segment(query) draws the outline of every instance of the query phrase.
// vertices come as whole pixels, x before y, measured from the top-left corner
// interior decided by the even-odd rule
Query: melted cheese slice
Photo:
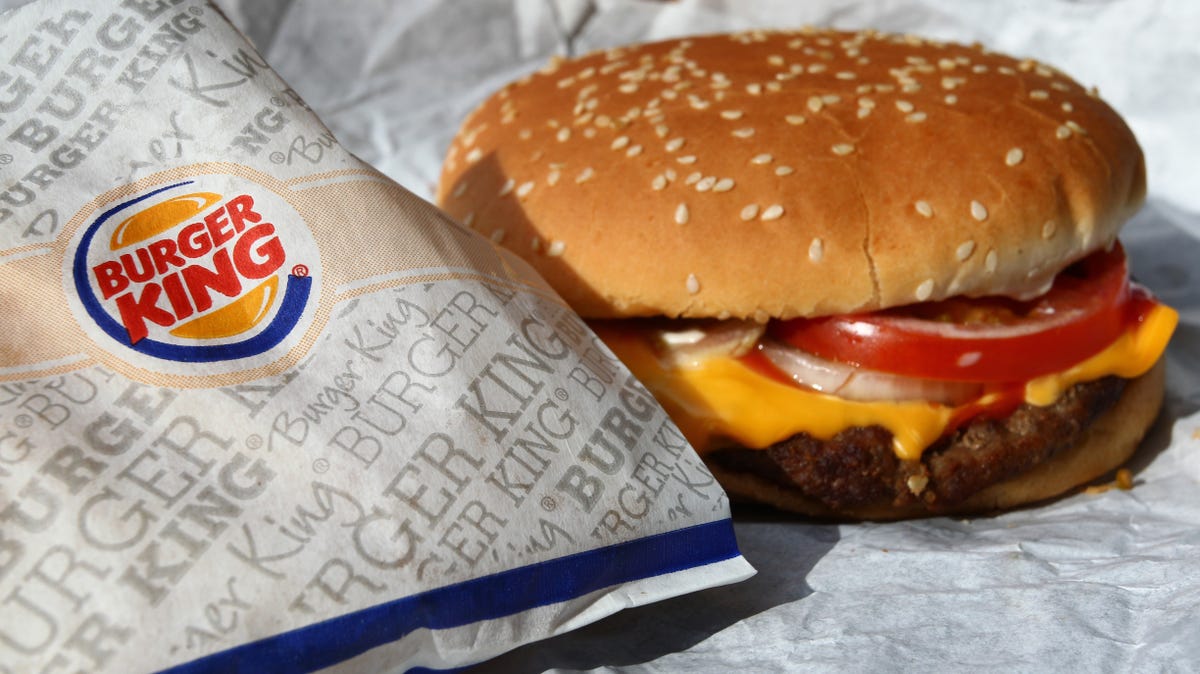
[[[735,358],[718,356],[685,367],[665,368],[644,334],[610,325],[594,326],[598,335],[657,398],[700,454],[733,443],[749,448],[765,448],[802,431],[824,440],[851,426],[879,425],[893,433],[893,448],[900,460],[918,459],[926,448],[942,436],[958,408],[923,402],[866,402],[850,401],[790,385],[762,375]],[[1040,377],[1025,384],[1024,400],[1035,405],[1050,405],[1073,384],[1112,374],[1131,379],[1148,371],[1160,358],[1179,318],[1175,310],[1159,304],[1143,320],[1104,350],[1065,371]]]

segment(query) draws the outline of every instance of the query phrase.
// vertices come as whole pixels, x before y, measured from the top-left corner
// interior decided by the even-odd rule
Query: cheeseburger
[[[448,152],[437,194],[441,205],[460,220],[528,259],[658,398],[731,495],[817,516],[881,519],[988,511],[1043,500],[1104,475],[1126,461],[1158,413],[1164,388],[1161,357],[1178,316],[1130,279],[1117,231],[1145,198],[1145,170],[1140,148],[1124,121],[1096,95],[1050,66],[966,46],[878,33],[808,30],[707,36],[614,49],[554,63],[496,93],[469,116]]]

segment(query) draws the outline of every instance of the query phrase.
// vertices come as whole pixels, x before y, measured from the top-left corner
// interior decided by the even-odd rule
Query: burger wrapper
[[[628,606],[745,578],[753,572],[736,550],[725,495],[653,399],[530,268],[353,157],[211,4],[141,1],[41,2],[5,14],[0,25],[0,413],[0,672],[305,671],[338,665],[340,672],[455,668],[581,625]]]
[[[1180,313],[1181,323],[1166,354],[1167,384],[1164,412],[1131,463],[1133,489],[1116,489],[1107,477],[1093,489],[993,517],[939,518],[884,524],[804,523],[761,510],[734,508],[739,547],[759,573],[745,582],[626,611],[572,633],[518,649],[478,668],[482,671],[730,672],[735,671],[1187,671],[1200,661],[1196,614],[1200,592],[1200,209],[1196,164],[1200,143],[1197,123],[1200,6],[1191,1],[1010,3],[914,0],[875,2],[856,0],[675,0],[460,0],[424,1],[221,0],[269,58],[352,150],[420,194],[431,194],[449,142],[468,113],[501,85],[543,67],[552,57],[683,35],[762,28],[797,28],[807,24],[853,30],[866,27],[969,43],[1050,64],[1092,87],[1128,120],[1145,152],[1149,189],[1146,206],[1121,234],[1135,276]]]

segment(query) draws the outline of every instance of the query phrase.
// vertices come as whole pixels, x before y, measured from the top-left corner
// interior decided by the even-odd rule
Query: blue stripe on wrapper
[[[502,617],[543,606],[563,602],[608,587],[731,559],[739,555],[730,519],[723,519],[509,570],[413,595],[223,651],[164,671],[173,674],[227,673],[308,672],[339,663],[377,647],[400,639],[419,628],[446,629]]]

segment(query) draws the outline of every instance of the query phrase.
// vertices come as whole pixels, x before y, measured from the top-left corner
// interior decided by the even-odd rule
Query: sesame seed
[[[795,171],[792,167],[784,165],[775,168],[775,174],[778,176],[786,176],[791,174]]]
[[[752,164],[761,165],[770,163],[773,159],[772,155],[767,153],[763,153],[755,156],[750,160]]]
[[[1069,87],[1063,82],[1056,81],[1051,83],[1051,88],[1061,92],[1065,92],[1069,91]]]
[[[1014,166],[1022,162],[1024,156],[1023,151],[1019,148],[1014,147],[1008,151],[1005,157],[1005,162],[1007,166]]]
[[[1044,239],[1050,239],[1055,235],[1057,227],[1056,223],[1052,220],[1045,222],[1042,228],[1042,235]]]
[[[945,104],[953,105],[957,103],[958,98],[955,94],[949,94],[944,97]]]
[[[511,192],[514,188],[516,184],[514,179],[510,178],[502,185],[498,193],[498,196],[505,196]]]
[[[475,212],[469,212],[463,217],[462,222],[466,227],[471,228],[472,224],[475,219]]]
[[[1072,120],[1067,120],[1065,124],[1072,132],[1077,133],[1081,135],[1086,135],[1086,132],[1079,124]]]
[[[767,59],[768,64],[775,66],[781,66],[785,64],[783,57],[778,55],[770,55]]]
[[[973,351],[964,353],[957,359],[956,364],[960,367],[969,367],[979,362],[982,357],[982,353],[978,351]]]
[[[492,241],[498,244],[502,241],[506,233],[503,228],[497,228],[491,233],[490,238]]]
[[[986,220],[988,216],[988,212],[985,206],[980,202],[976,200],[971,200],[970,207],[971,216],[976,220],[982,222]]]
[[[1070,113],[1074,111],[1074,106],[1069,102],[1063,102],[1061,106],[1062,111]]]
[[[906,122],[911,123],[917,123],[925,121],[927,117],[927,113],[920,111],[909,114],[905,118]]]
[[[823,241],[819,238],[814,238],[810,244],[808,252],[808,256],[811,262],[816,263],[821,261],[823,257]]]
[[[956,258],[961,262],[967,260],[973,253],[976,247],[976,243],[973,241],[966,241],[959,245],[956,250]]]
[[[739,138],[748,138],[753,136],[755,132],[754,128],[750,127],[746,127],[744,128],[740,128],[733,131],[732,135]]]
[[[571,133],[571,129],[568,127],[563,127],[556,133],[556,138],[559,142],[563,142],[567,141],[570,137]]]
[[[674,214],[674,219],[677,224],[683,225],[688,223],[689,219],[689,209],[685,203],[679,203]]]
[[[1063,124],[1056,129],[1056,137],[1061,140],[1064,140],[1068,138],[1072,135],[1071,129]]]
[[[876,106],[876,102],[872,99],[867,97],[860,97],[857,102],[859,107],[866,108],[873,108]]]
[[[665,176],[659,173],[652,181],[651,186],[655,191],[660,191],[666,187],[668,182]]]
[[[840,80],[852,80],[856,79],[856,75],[854,72],[846,71],[841,71],[836,73],[835,77]]]
[[[761,216],[761,220],[766,221],[778,220],[784,214],[784,210],[782,206],[777,204],[774,204],[764,209]]]
[[[719,180],[716,183],[713,187],[713,192],[726,192],[731,190],[735,184],[733,179],[727,177]]]
[[[748,221],[754,219],[757,215],[759,211],[759,206],[756,204],[749,204],[740,211],[740,218],[744,221]]]
[[[927,301],[932,294],[934,286],[934,283],[933,279],[927,279],[918,285],[915,292],[915,296],[918,301]]]
[[[842,143],[840,144],[836,144],[831,147],[831,151],[838,156],[844,156],[854,152],[854,147],[852,144]]]
[[[910,113],[915,109],[912,103],[906,100],[901,99],[896,101],[895,104],[896,108],[902,112],[906,113]]]
[[[993,249],[988,252],[985,259],[985,268],[987,272],[991,273],[995,271],[998,265],[998,257],[997,252]]]
[[[721,117],[728,120],[736,120],[742,117],[744,113],[740,110],[725,110],[720,113]]]
[[[589,127],[584,129],[583,133],[585,137],[590,139],[595,137],[597,133],[596,129],[592,127]]]
[[[908,82],[902,85],[901,90],[906,93],[914,93],[921,90],[921,86],[915,82]]]
[[[823,105],[822,99],[818,96],[810,96],[807,101],[807,106],[810,111],[814,113],[818,112],[822,109]]]
[[[541,241],[540,237],[535,235],[536,236],[531,237],[530,243],[530,247],[534,252],[538,252],[541,248]]]
[[[632,82],[628,82],[620,85],[618,89],[621,93],[632,94],[638,90],[638,85]]]
[[[528,195],[533,189],[535,185],[533,181],[528,181],[523,183],[517,188],[516,192],[517,196],[522,198]]]
[[[863,119],[870,115],[872,108],[861,107],[857,109],[856,115],[859,119]]]
[[[924,200],[917,200],[914,205],[915,210],[921,215],[927,218],[933,217],[933,210],[930,204]]]
[[[666,168],[663,173],[663,174],[669,181],[673,181],[677,179],[677,174],[674,168]]]
[[[839,103],[841,100],[840,96],[833,94],[826,94],[821,97],[822,102],[827,105],[833,105]]]
[[[801,115],[792,114],[785,117],[785,121],[789,124],[794,125],[799,125],[805,123],[805,117]]]
[[[630,141],[629,137],[625,136],[619,136],[614,140],[610,146],[612,150],[619,150],[624,148],[628,145]]]
[[[685,184],[692,185],[696,183],[702,179],[703,175],[699,171],[691,173],[687,176],[685,180]]]
[[[684,144],[685,140],[682,138],[674,138],[666,143],[664,146],[667,152],[674,152],[681,148]]]
[[[664,138],[669,132],[669,128],[665,125],[660,124],[655,126],[655,134],[660,138]]]
[[[585,182],[593,177],[595,173],[594,169],[590,167],[586,167],[576,176],[575,181],[577,183],[581,183]]]
[[[698,181],[695,186],[696,190],[700,192],[708,191],[710,189],[716,184],[716,177],[712,176],[707,176]]]
[[[697,294],[700,289],[700,284],[695,274],[689,274],[686,280],[686,288],[689,294]]]
[[[552,240],[547,249],[546,254],[551,257],[559,257],[564,253],[566,245],[565,242],[558,240]]]
[[[468,152],[466,156],[466,160],[470,163],[476,162],[482,158],[482,152],[480,148],[474,148]]]
[[[634,157],[640,154],[643,150],[643,146],[639,144],[631,147],[626,151],[626,156],[630,157]]]
[[[752,95],[760,95],[762,92],[762,88],[761,84],[753,83],[746,86],[746,91]]]
[[[452,193],[452,197],[457,198],[462,197],[466,190],[468,186],[467,181],[460,181],[456,186]]]
[[[1035,100],[1044,100],[1048,98],[1049,94],[1044,90],[1037,89],[1029,92],[1029,97]]]
[[[811,74],[817,74],[825,71],[828,68],[823,64],[815,63],[808,66],[807,70]]]

